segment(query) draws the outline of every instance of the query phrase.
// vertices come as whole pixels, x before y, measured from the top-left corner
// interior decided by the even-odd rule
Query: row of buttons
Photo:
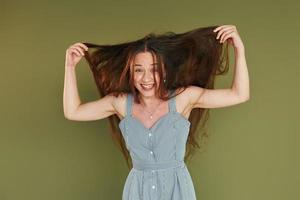
[[[149,135],[150,138],[152,135],[152,133],[150,131],[148,135]],[[150,151],[150,154],[153,155],[153,151]]]
[[[150,138],[152,135],[152,133],[150,131],[148,135]],[[154,185],[152,185],[152,189],[155,189],[157,187]],[[152,172],[153,175],[155,172],[155,170],[150,171]],[[150,154],[153,155],[153,151],[150,151]]]

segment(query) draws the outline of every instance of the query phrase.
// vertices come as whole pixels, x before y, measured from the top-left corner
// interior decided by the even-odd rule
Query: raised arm
[[[220,39],[221,44],[228,39],[228,42],[234,46],[235,57],[234,76],[231,88],[225,89],[208,89],[195,86],[188,87],[188,94],[190,98],[190,101],[194,108],[200,108],[198,107],[207,108],[216,108],[229,106],[241,103],[246,101],[250,99],[249,77],[248,72],[245,55],[245,51],[243,43],[238,34],[235,26],[227,25],[223,25],[225,26],[220,26],[213,31],[219,31],[217,35],[217,39]]]
[[[111,95],[108,95],[98,100],[82,104],[78,92],[75,68],[77,64],[84,54],[84,50],[87,50],[87,48],[84,44],[80,43],[76,43],[68,48],[66,53],[65,72],[64,82],[63,101],[63,105],[64,115],[67,119],[71,120],[82,121],[96,120],[104,118],[109,116],[115,114],[114,103],[115,97]]]

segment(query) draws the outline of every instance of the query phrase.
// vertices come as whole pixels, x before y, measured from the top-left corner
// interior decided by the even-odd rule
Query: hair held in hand
[[[102,97],[109,94],[116,96],[126,93],[132,93],[136,101],[139,102],[136,90],[133,83],[133,74],[130,70],[136,53],[147,51],[151,53],[158,63],[158,70],[159,76],[166,78],[165,83],[161,77],[157,93],[158,92],[159,97],[166,100],[170,98],[163,95],[166,91],[181,88],[183,89],[191,85],[213,89],[216,76],[227,73],[229,68],[228,47],[228,43],[221,44],[216,38],[216,33],[212,31],[218,26],[201,27],[187,32],[181,33],[167,32],[163,34],[150,33],[140,39],[133,41],[109,45],[103,45],[83,42],[89,49],[85,56],[93,75],[99,93]],[[185,161],[192,156],[196,149],[201,147],[201,144],[208,135],[207,126],[207,121],[209,114],[209,109],[205,108],[196,108],[192,110],[188,120],[191,122],[190,130],[187,141]],[[130,156],[118,125],[120,121],[117,115],[111,115],[109,119],[111,135],[125,157],[129,167],[132,166]],[[163,68],[166,73],[164,77]]]

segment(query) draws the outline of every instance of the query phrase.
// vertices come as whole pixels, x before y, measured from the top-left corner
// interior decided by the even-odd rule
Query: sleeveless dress
[[[168,100],[169,111],[154,123],[150,129],[146,127],[136,118],[132,114],[133,95],[129,93],[126,100],[126,116],[119,122],[119,127],[121,131],[132,160],[133,167],[130,171],[126,179],[122,195],[122,200],[196,200],[196,197],[193,182],[187,167],[184,161],[185,149],[190,126],[190,122],[178,112],[176,111],[175,96]]]

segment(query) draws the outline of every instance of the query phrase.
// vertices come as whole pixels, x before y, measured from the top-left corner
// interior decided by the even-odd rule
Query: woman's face
[[[155,91],[158,87],[159,86],[154,84],[154,80],[153,73],[154,70],[155,77],[157,82],[157,84],[159,84],[160,79],[158,69],[158,64],[156,63],[156,59],[153,60],[152,54],[149,52],[141,52],[136,55],[134,60],[133,63],[134,83],[135,86],[142,96],[146,96],[150,97],[155,95]]]

